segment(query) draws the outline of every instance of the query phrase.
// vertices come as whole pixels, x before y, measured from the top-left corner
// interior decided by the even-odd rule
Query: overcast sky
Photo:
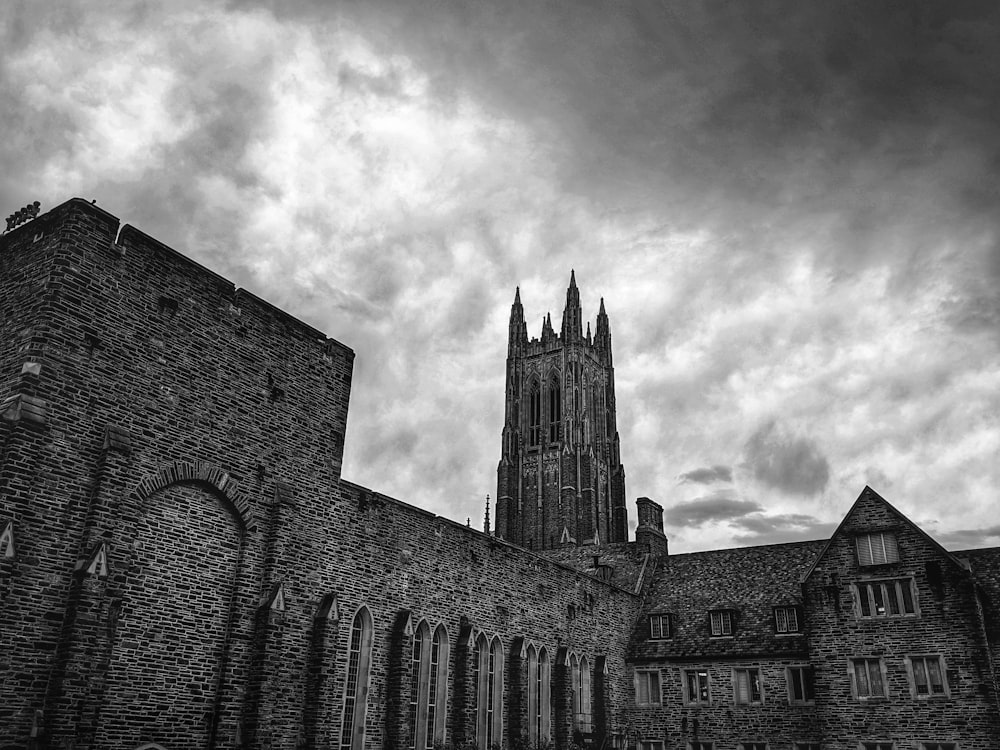
[[[623,462],[632,524],[638,495],[662,502],[672,551],[826,537],[867,483],[951,549],[1000,544],[1000,4],[954,2],[442,2],[21,2],[0,3],[0,207],[6,214],[37,198],[47,209],[75,195],[89,200],[349,345],[357,354],[344,467],[345,478],[451,518],[481,527],[485,495],[495,495],[502,415],[507,320],[517,284],[533,337],[548,311],[558,331],[571,269],[575,269],[585,318],[593,321],[603,295],[612,327]]]

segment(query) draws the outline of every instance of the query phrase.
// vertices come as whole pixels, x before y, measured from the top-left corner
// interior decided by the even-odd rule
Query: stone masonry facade
[[[354,355],[351,350],[84,200],[73,199],[3,234],[0,249],[0,750],[53,748],[151,750],[202,748],[400,748],[587,747],[644,750],[869,750],[984,750],[1000,747],[997,668],[1000,645],[1000,549],[948,552],[867,487],[830,540],[685,554],[669,554],[659,504],[639,497],[636,540],[627,540],[607,319],[602,306],[595,338],[583,332],[572,278],[561,332],[528,342],[516,300],[512,321],[497,530],[480,532],[344,480],[341,471]],[[541,391],[558,382],[561,406],[536,416],[547,433],[530,446],[532,377]],[[558,489],[552,496],[525,481],[532,459],[542,467],[551,450]]]

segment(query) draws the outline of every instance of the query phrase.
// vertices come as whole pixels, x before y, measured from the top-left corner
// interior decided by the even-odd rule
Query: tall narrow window
[[[577,718],[580,714],[581,708],[580,677],[580,668],[578,659],[575,654],[571,654],[570,660],[571,676],[571,690],[572,694],[571,699],[573,719],[573,726],[576,727],[578,722]]]
[[[557,442],[560,438],[561,412],[561,389],[558,377],[554,376],[550,380],[548,389],[549,405],[548,415],[549,417],[549,442]]]
[[[500,745],[502,741],[503,699],[503,650],[499,637],[495,637],[491,642],[487,642],[485,636],[481,635],[477,641],[478,669],[477,692],[477,744],[480,750],[488,750],[494,745]]]
[[[584,656],[580,659],[578,672],[579,686],[576,692],[579,704],[575,724],[582,732],[588,733],[592,731],[592,708],[591,685],[591,673],[588,659]]]
[[[435,743],[443,743],[445,739],[445,722],[447,710],[448,667],[449,653],[447,633],[443,625],[439,625],[434,633],[430,654],[426,725],[425,749],[434,748]]]
[[[447,636],[444,627],[439,625],[432,635],[426,622],[422,622],[414,633],[411,664],[410,723],[410,747],[414,750],[426,750],[433,747],[436,741],[443,741],[445,712],[447,693],[447,674],[448,652]]]
[[[529,446],[539,446],[541,438],[541,397],[539,385],[536,379],[531,385],[529,395],[529,427],[528,431],[529,441]]]
[[[363,750],[365,737],[365,721],[368,692],[373,629],[372,617],[366,607],[362,607],[355,616],[351,631],[346,676],[340,750]]]
[[[412,640],[409,717],[410,739],[409,748],[422,748],[419,716],[423,695],[422,686],[427,674],[422,667],[424,661],[423,656],[426,651],[426,645],[429,638],[429,632],[426,623],[421,623],[414,633]]]
[[[548,655],[544,647],[536,651],[532,644],[528,648],[528,726],[530,745],[537,746],[548,744],[550,737],[550,717],[551,713],[550,700],[550,669]]]

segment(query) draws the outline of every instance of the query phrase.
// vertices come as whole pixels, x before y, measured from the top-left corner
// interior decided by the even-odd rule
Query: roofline
[[[883,503],[894,513],[915,530],[929,542],[932,546],[936,548],[959,569],[968,572],[968,568],[964,565],[950,552],[913,521],[867,484],[842,519],[806,574],[800,579],[800,583],[805,584],[811,576],[844,526],[846,522],[862,499],[868,496],[872,496]]]

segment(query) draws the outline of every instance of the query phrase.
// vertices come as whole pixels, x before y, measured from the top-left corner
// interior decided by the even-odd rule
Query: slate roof
[[[802,605],[800,581],[828,542],[819,540],[671,555],[660,561],[651,581],[642,616],[633,631],[629,652],[631,661],[673,660],[806,655],[807,649],[805,635],[779,635],[775,634],[773,607]],[[734,634],[730,637],[712,637],[709,626],[709,611],[726,608],[734,611]],[[665,640],[650,640],[649,617],[650,613],[670,613],[673,625],[673,636]]]

